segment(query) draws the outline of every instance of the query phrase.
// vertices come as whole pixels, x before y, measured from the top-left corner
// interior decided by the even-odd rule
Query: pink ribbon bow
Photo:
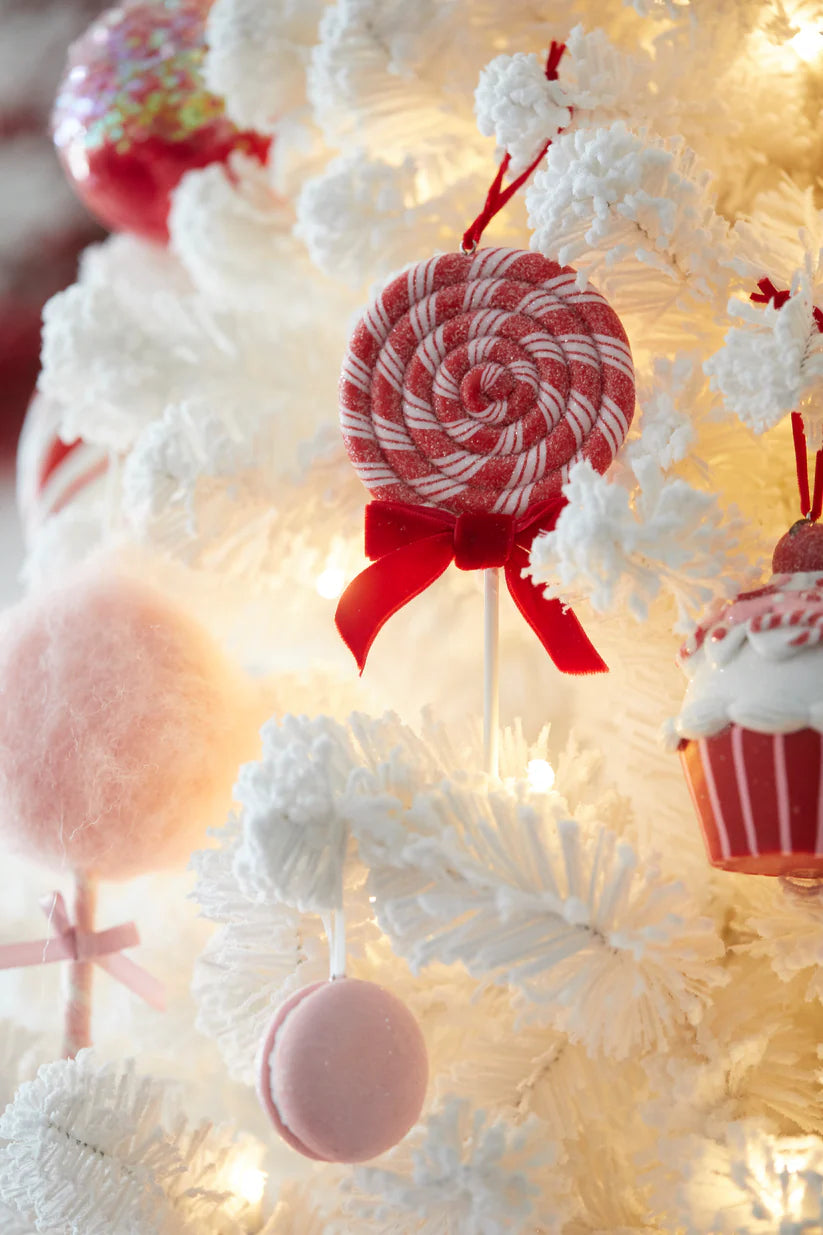
[[[122,954],[123,949],[139,945],[140,939],[136,925],[132,921],[103,931],[81,932],[71,922],[63,896],[57,891],[40,900],[40,905],[55,933],[52,937],[35,941],[0,946],[0,970],[45,964],[66,960],[94,962],[159,1012],[165,1009],[164,985],[134,962]]]

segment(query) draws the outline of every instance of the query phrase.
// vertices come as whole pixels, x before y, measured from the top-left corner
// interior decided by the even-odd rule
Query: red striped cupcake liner
[[[816,730],[806,729],[786,734],[764,734],[733,724],[714,736],[681,742],[679,752],[689,790],[702,827],[710,864],[729,871],[770,876],[823,877],[823,738]]]

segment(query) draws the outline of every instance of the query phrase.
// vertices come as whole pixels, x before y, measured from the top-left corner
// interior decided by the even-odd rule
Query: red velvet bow
[[[539,533],[553,530],[566,501],[560,498],[535,506],[519,518],[507,514],[467,513],[456,515],[432,507],[387,501],[373,501],[366,506],[365,525],[366,555],[374,562],[352,581],[341,597],[336,612],[337,629],[363,671],[373,640],[390,617],[427,588],[454,562],[459,569],[470,570],[504,567],[507,586],[517,606],[560,671],[570,674],[607,672],[607,668],[572,611],[558,599],[547,599],[530,578],[523,576],[532,542]]]

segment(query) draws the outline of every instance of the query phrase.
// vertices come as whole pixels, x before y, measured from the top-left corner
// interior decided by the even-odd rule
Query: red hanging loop
[[[461,249],[464,254],[469,254],[475,251],[486,227],[530,177],[542,160],[551,144],[549,139],[529,166],[513,181],[504,189],[502,188],[504,176],[508,170],[511,160],[510,154],[506,153],[487,194],[483,209],[463,235]],[[558,68],[566,49],[565,43],[552,42],[548,55],[545,72],[548,81],[558,80]]]
[[[812,505],[810,497],[807,456],[807,445],[802,418],[799,412],[793,410],[791,417],[798,487],[800,496],[801,513],[804,517],[809,514]]]
[[[787,290],[778,290],[769,278],[765,277],[758,281],[758,292],[751,293],[750,298],[751,302],[764,304],[773,303],[776,309],[780,309],[791,298],[791,292]]]
[[[797,479],[802,516],[815,523],[823,513],[823,448],[816,453],[813,489],[810,493],[806,435],[801,413],[793,410],[791,420]],[[764,304],[772,303],[776,309],[782,308],[791,297],[790,290],[778,290],[768,277],[758,281],[758,291],[749,295],[752,302]],[[823,310],[815,307],[812,312],[819,332],[823,333]]]
[[[811,522],[816,522],[820,517],[823,512],[823,450],[819,450],[816,455],[813,493],[811,507],[809,514],[809,518]]]

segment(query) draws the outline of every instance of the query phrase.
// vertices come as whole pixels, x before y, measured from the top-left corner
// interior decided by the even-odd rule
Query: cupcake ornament
[[[823,881],[823,524],[823,415],[810,396],[790,416],[801,519],[793,524],[774,548],[771,579],[763,586],[714,607],[680,653],[680,663],[690,683],[680,713],[670,724],[671,743],[678,751],[712,865],[735,872],[783,877],[799,885]],[[761,279],[750,300],[782,309],[793,293],[777,290],[769,279]],[[823,311],[814,309],[818,329],[823,331]],[[812,476],[809,467],[809,454],[815,456]]]
[[[689,681],[682,709],[672,723],[673,734],[712,865],[735,872],[803,879],[823,879],[823,527],[803,519],[782,538],[774,552],[772,577],[764,587],[744,593],[713,611],[680,652],[680,663]]]

